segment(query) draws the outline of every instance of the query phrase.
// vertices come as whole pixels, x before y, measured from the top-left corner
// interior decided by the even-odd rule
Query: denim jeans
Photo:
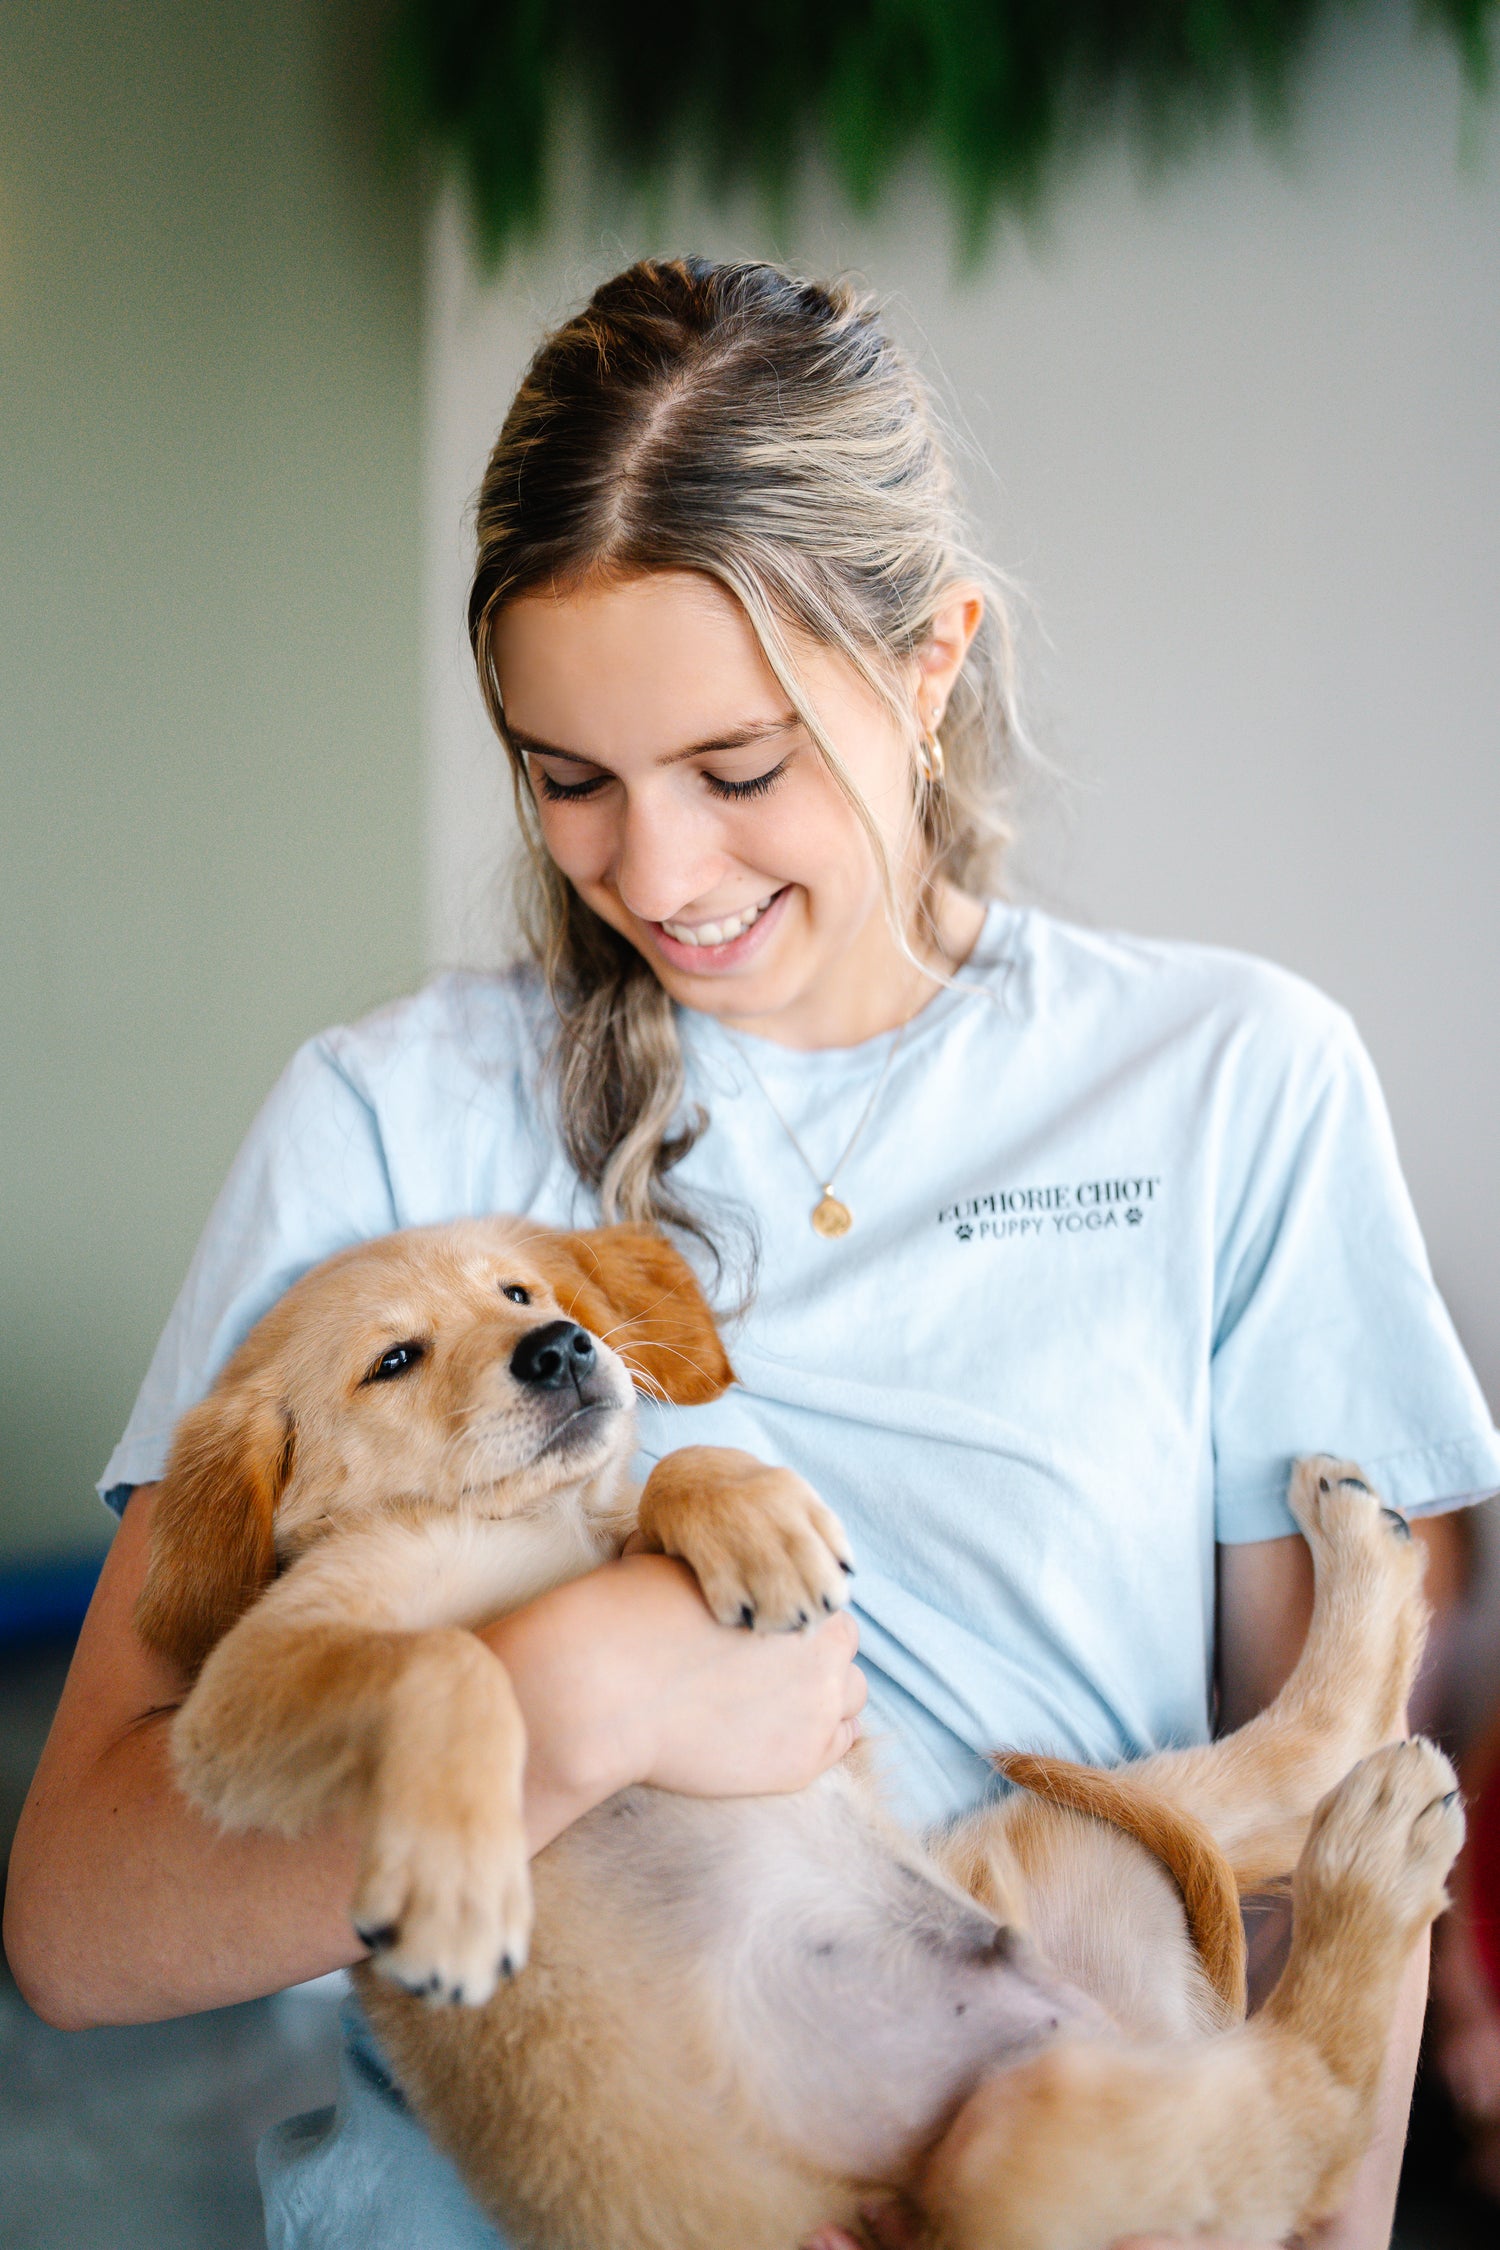
[[[409,2109],[357,2003],[351,1998],[344,2006],[338,2094],[335,2106],[290,2118],[263,2137],[257,2154],[270,2250],[506,2250],[505,2242],[472,2202],[451,2163],[435,2149]]]

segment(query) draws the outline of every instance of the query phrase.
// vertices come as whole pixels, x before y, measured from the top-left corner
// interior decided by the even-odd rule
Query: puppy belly
[[[979,2077],[1045,2041],[1061,2027],[1092,2020],[1088,2003],[1040,1967],[1018,1962],[1014,1937],[944,1879],[915,1845],[902,1846],[872,1820],[860,1787],[836,1773],[800,1796],[711,1803],[644,1790],[629,1792],[574,1829],[566,1841],[574,1918],[581,1888],[596,1909],[589,1919],[609,1947],[623,1949],[660,1994],[675,1989],[694,2024],[694,2095],[704,2093],[703,2056],[722,2116],[820,2172],[862,2182],[900,2181]],[[596,1956],[589,1975],[608,1978],[610,1960]]]
[[[884,1831],[859,1786],[839,1771],[800,1796],[723,1803],[633,1789],[581,1820],[533,1863],[538,1912],[529,1967],[481,2009],[433,2008],[362,1972],[366,2004],[412,2103],[483,2205],[526,2250],[784,2250],[823,2222],[853,2223],[861,2189],[906,2186],[935,2138],[981,2078],[1035,2050],[1061,2028],[1094,2027],[1098,2014],[1081,1994],[1014,1959],[1009,1934],[940,1875],[918,1847]]]

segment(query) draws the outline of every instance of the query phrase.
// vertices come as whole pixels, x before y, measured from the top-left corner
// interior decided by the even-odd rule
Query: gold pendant
[[[835,1196],[826,1186],[822,1197],[811,1213],[811,1224],[816,1233],[825,1238],[834,1239],[847,1235],[853,1224],[853,1215],[848,1206]]]

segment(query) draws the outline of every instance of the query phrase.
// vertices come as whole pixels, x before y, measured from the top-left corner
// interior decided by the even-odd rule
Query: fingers
[[[842,1678],[840,1716],[830,1738],[822,1771],[837,1764],[851,1751],[860,1731],[859,1720],[868,1699],[868,1684],[864,1673],[850,1660],[845,1667]],[[833,1622],[848,1626],[852,1621],[841,1618]],[[857,1645],[857,1636],[851,1633],[848,1637]],[[826,1632],[833,1630],[831,1625],[821,1629]]]
[[[1110,2246],[1110,2250],[1183,2250],[1183,2237],[1168,2235],[1139,2235],[1119,2238]],[[1238,2239],[1202,2235],[1193,2237],[1194,2250],[1282,2250],[1282,2245],[1247,2243]]]
[[[864,1673],[856,1666],[850,1665],[844,1679],[841,1714],[841,1724],[849,1730],[851,1740],[859,1731],[859,1720],[868,1699],[868,1686]]]
[[[858,1628],[843,1610],[796,1634],[747,1633],[716,1623],[684,1565],[647,1554],[613,1566],[621,1585],[632,1589],[621,1615],[634,1621],[628,1649],[637,1685],[631,1724],[645,1746],[633,1761],[639,1778],[687,1794],[725,1796],[776,1794],[803,1789],[850,1751],[868,1690],[856,1663]],[[642,1600],[632,1598],[639,1580]]]
[[[848,1754],[858,1736],[858,1722],[851,1720],[841,1720],[830,1737],[824,1756],[819,1765],[818,1772],[825,1772],[838,1765]]]
[[[842,1616],[819,1628],[820,1635],[833,1635],[836,1625],[847,1628],[837,1639],[848,1644],[847,1655],[839,1649],[842,1674],[839,1683],[839,1715],[830,1735],[818,1771],[823,1771],[837,1764],[848,1754],[859,1734],[859,1720],[868,1699],[868,1685],[865,1675],[851,1660],[858,1639],[850,1620]]]
[[[847,1611],[838,1611],[815,1628],[827,1647],[841,1652],[850,1661],[857,1651],[859,1638],[857,1623]]]
[[[897,2201],[867,2201],[861,2207],[861,2217],[868,2234],[863,2241],[843,2228],[832,2224],[822,2226],[801,2245],[801,2250],[866,2250],[869,2243],[875,2244],[878,2250],[920,2250],[925,2239],[920,2222],[908,2207]]]

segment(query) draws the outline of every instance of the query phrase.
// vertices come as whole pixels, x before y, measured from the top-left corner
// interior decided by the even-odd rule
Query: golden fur
[[[1207,1829],[1190,1813],[1158,1795],[1136,1774],[1095,1771],[1058,1759],[1011,1752],[995,1757],[996,1768],[1011,1782],[1041,1798],[1049,1806],[1107,1822],[1135,1839],[1167,1869],[1180,1891],[1189,1934],[1210,1983],[1232,2017],[1242,2016],[1246,2006],[1246,1950],[1239,1889],[1231,1866]]]
[[[733,1375],[696,1282],[665,1242],[633,1227],[570,1236],[494,1219],[421,1230],[352,1249],[302,1279],[262,1322],[179,1431],[159,1504],[139,1629],[196,1679],[172,1731],[181,1785],[221,1823],[296,1830],[343,1810],[365,1838],[353,1916],[373,1955],[357,1973],[365,2005],[417,2110],[515,2241],[546,2250],[789,2250],[822,2221],[850,2222],[871,2190],[912,2196],[948,2250],[1080,2250],[1158,2228],[1276,2239],[1334,2208],[1367,2141],[1385,2038],[1403,1960],[1434,1913],[1462,1830],[1449,1767],[1428,1744],[1393,1742],[1424,1632],[1420,1551],[1347,1464],[1301,1464],[1290,1497],[1316,1563],[1314,1618],[1300,1663],[1270,1710],[1220,1744],[1162,1754],[1107,1775],[1016,1753],[997,1761],[1021,1788],[925,1844],[889,1824],[858,1753],[799,1797],[711,1802],[633,1788],[576,1823],[527,1867],[521,1813],[525,1729],[503,1668],[469,1629],[616,1553],[629,1533],[690,1563],[717,1618],[763,1630],[794,1628],[845,1602],[849,1558],[841,1526],[799,1477],[718,1448],[683,1448],[632,1488],[633,1382],[684,1404],[716,1397]],[[1290,1961],[1268,2005],[1246,2024],[1238,1896],[1296,1869]],[[544,1330],[582,1355],[543,1385],[532,1364]]]

